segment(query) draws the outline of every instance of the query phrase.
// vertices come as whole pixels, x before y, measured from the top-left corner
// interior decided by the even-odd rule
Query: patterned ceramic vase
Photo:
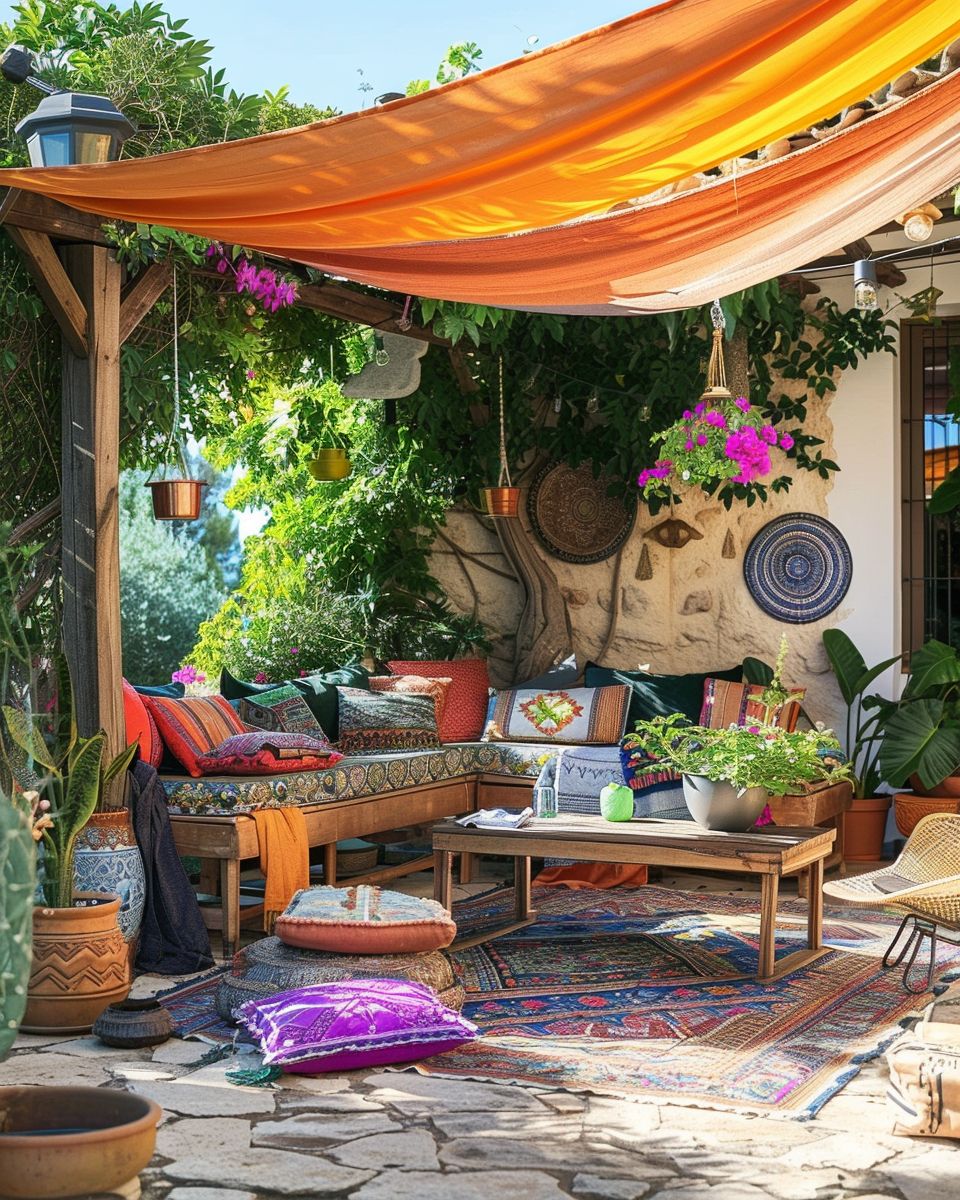
[[[133,944],[139,932],[145,904],[146,884],[143,862],[132,828],[128,811],[95,812],[78,836],[75,862],[74,883],[76,891],[112,893],[120,897],[119,925],[125,940]]]

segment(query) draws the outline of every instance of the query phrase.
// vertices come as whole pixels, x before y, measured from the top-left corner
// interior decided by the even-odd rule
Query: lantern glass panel
[[[70,132],[66,130],[40,132],[39,137],[41,163],[33,162],[33,155],[31,154],[32,165],[41,165],[47,167],[55,167],[71,165],[71,141]]]
[[[76,150],[76,163],[102,163],[112,160],[111,150],[113,139],[109,133],[77,130],[75,134]]]

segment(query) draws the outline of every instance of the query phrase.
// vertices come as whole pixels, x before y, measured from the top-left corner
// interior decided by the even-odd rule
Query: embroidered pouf
[[[234,1020],[240,1006],[245,1002],[267,998],[287,990],[354,979],[387,978],[402,979],[428,987],[446,1007],[459,1011],[464,1001],[464,990],[456,984],[451,963],[441,951],[413,954],[381,955],[344,955],[287,946],[274,936],[264,938],[239,951],[234,957],[230,974],[225,975],[218,988],[215,1002],[218,1013],[224,1020]]]
[[[435,901],[394,892],[367,885],[343,888],[320,886],[299,890],[276,922],[275,933],[287,945],[346,954],[395,954],[420,953],[443,948],[452,942],[456,934],[456,925],[447,911]]]

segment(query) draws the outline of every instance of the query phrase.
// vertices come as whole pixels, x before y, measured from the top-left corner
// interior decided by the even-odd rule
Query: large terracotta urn
[[[132,981],[129,951],[118,924],[120,896],[92,893],[76,893],[74,908],[35,908],[33,916],[33,954],[26,1011],[20,1026],[24,1032],[80,1033],[89,1031],[100,1014],[107,1006],[127,997]]]
[[[74,872],[74,886],[76,891],[119,895],[121,901],[118,916],[119,926],[126,942],[134,945],[141,926],[146,896],[146,880],[143,862],[127,809],[94,813],[77,837]]]

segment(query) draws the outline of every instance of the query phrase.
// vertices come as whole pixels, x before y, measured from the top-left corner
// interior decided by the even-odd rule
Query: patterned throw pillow
[[[480,659],[422,661],[390,660],[387,665],[395,675],[413,675],[435,679],[448,678],[453,679],[447,695],[443,720],[439,727],[439,738],[442,743],[475,741],[479,739],[484,727],[490,685],[486,661]]]
[[[498,692],[490,699],[483,741],[548,742],[573,745],[599,743],[616,745],[624,734],[630,700],[630,689],[624,685],[610,687],[558,689],[545,691],[512,689]]]
[[[306,734],[327,743],[328,739],[301,692],[290,683],[259,695],[240,699],[238,711],[242,722],[264,730]]]
[[[373,979],[331,983],[286,992],[272,998],[244,1004],[240,1011],[241,1019],[262,1048],[264,1063],[292,1073],[309,1074],[346,1071],[414,1060],[442,1053],[479,1036],[477,1026],[444,1006],[426,986],[399,979]]]
[[[704,685],[703,702],[699,723],[710,728],[725,728],[731,725],[746,725],[753,721],[762,721],[765,715],[765,709],[758,699],[764,689],[761,685],[729,682],[721,679],[707,678]],[[796,729],[801,709],[800,700],[792,700],[774,710],[771,716],[772,723],[792,732]],[[792,694],[803,697],[805,689],[789,689]]]
[[[630,686],[632,693],[627,725],[632,732],[638,720],[647,720],[680,712],[693,723],[697,723],[702,707],[705,681],[708,676],[740,683],[743,674],[742,665],[726,670],[715,670],[679,675],[658,675],[643,671],[621,670],[600,666],[589,661],[585,668],[584,678],[587,688],[620,684]]]
[[[439,747],[434,698],[429,695],[408,695],[395,692],[381,693],[341,687],[339,691],[339,749],[346,755],[366,755],[409,750],[434,749]]]
[[[196,765],[203,775],[234,774],[279,774],[323,769],[339,761],[344,756],[331,748],[326,738],[316,739],[303,734],[260,731],[233,735],[207,753],[197,756]]]
[[[359,663],[350,665],[323,673],[313,674],[286,681],[260,684],[237,679],[225,668],[221,671],[220,691],[223,696],[232,701],[244,698],[255,698],[259,694],[271,691],[281,686],[293,686],[303,695],[310,709],[328,737],[334,740],[337,736],[337,721],[338,685],[365,689],[370,672]]]
[[[451,678],[430,678],[413,675],[387,675],[371,677],[368,681],[371,691],[379,693],[393,692],[397,693],[429,695],[434,699],[437,726],[440,730],[449,689],[453,682]]]
[[[141,695],[124,678],[122,686],[125,722],[125,740],[128,745],[134,741],[138,741],[141,760],[157,768],[160,764],[163,756],[163,743],[155,722]]]
[[[345,954],[390,954],[428,952],[449,946],[456,934],[456,925],[449,913],[436,901],[364,885],[343,888],[324,886],[302,889],[296,893],[285,911],[277,920],[275,933],[286,945]]]
[[[190,775],[200,777],[202,773],[197,764],[197,756],[208,753],[232,735],[246,732],[246,727],[223,696],[173,698],[147,696],[143,699],[155,721],[166,746]]]

